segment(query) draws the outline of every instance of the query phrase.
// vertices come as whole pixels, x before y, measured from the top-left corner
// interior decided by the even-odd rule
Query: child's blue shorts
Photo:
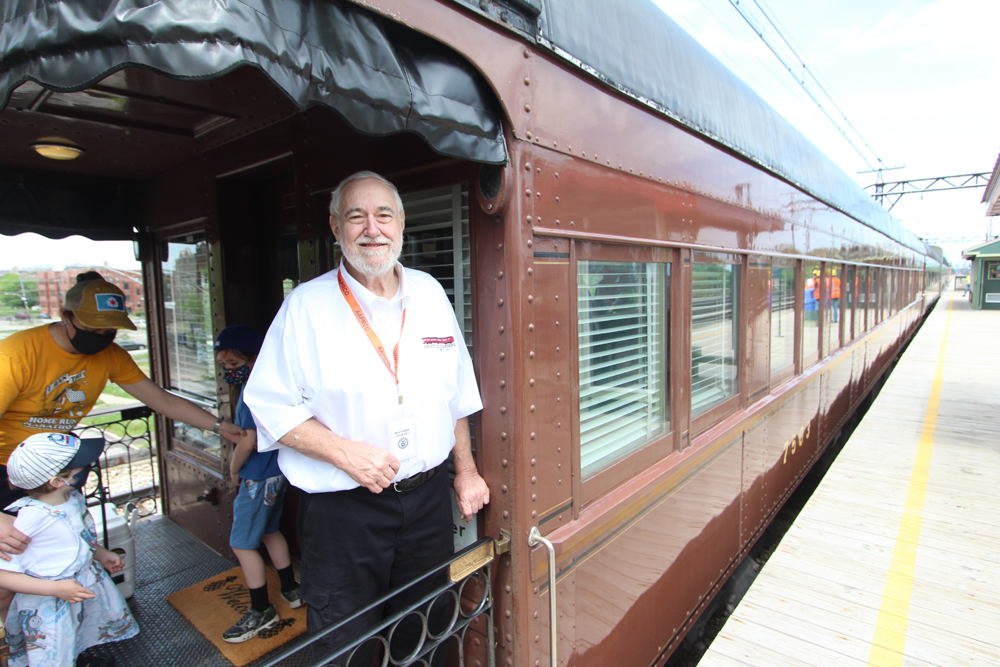
[[[235,549],[244,549],[249,550],[259,548],[261,541],[261,537],[278,531],[287,481],[281,474],[262,480],[241,480],[238,494],[233,507],[234,517],[230,540],[230,546]]]

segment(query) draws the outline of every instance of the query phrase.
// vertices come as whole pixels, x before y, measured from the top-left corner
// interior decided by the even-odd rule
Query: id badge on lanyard
[[[390,451],[398,460],[403,461],[415,457],[418,452],[418,442],[415,427],[415,419],[408,415],[388,421],[388,430]]]

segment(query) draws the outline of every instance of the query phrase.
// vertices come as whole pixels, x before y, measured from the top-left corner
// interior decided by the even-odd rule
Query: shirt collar
[[[355,279],[346,268],[344,259],[342,257],[339,270],[357,300],[371,313],[373,304],[380,298]],[[410,300],[405,269],[398,261],[394,267],[399,283],[396,294],[388,300],[390,306],[397,305],[402,309],[406,308]]]

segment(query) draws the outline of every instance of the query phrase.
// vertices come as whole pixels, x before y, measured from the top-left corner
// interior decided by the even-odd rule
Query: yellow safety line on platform
[[[947,339],[954,300],[950,300],[941,340],[938,358],[918,448],[885,587],[867,664],[871,667],[898,667],[902,665],[917,552],[922,524],[922,512],[924,507],[944,372]]]

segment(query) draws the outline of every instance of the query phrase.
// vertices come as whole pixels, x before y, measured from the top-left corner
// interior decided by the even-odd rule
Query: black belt
[[[411,491],[415,489],[433,477],[444,464],[432,469],[418,473],[401,481],[392,483],[391,488],[400,493]]]

